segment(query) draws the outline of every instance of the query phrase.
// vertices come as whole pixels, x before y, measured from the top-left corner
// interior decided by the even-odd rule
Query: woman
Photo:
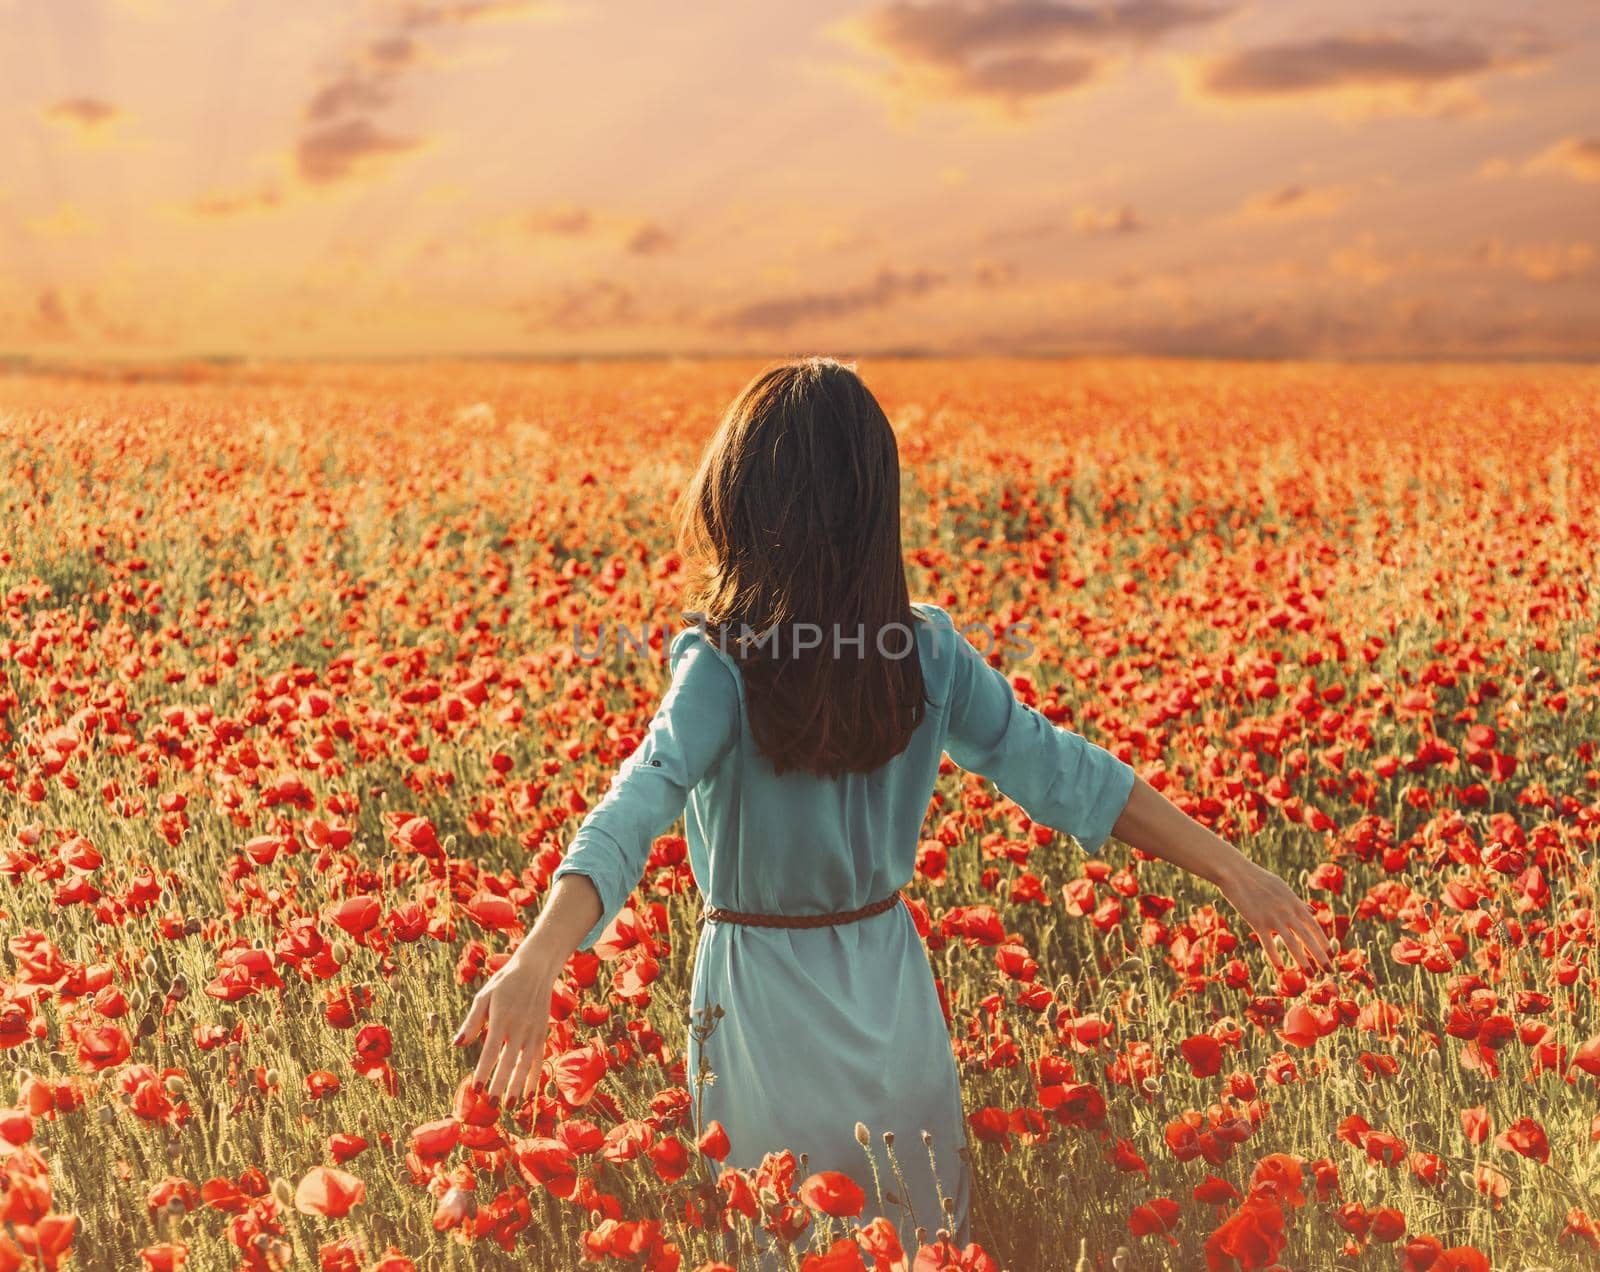
[[[901,555],[898,452],[887,417],[852,368],[817,357],[777,366],[754,378],[729,408],[682,503],[680,543],[702,571],[694,602],[701,622],[671,641],[671,683],[644,739],[575,833],[536,925],[478,994],[455,1041],[485,1037],[475,1076],[495,1099],[532,1093],[542,1064],[550,993],[570,954],[595,942],[640,881],[652,842],[683,814],[693,874],[707,904],[692,980],[696,1027],[688,1040],[688,1073],[714,1076],[700,1091],[700,1123],[721,1122],[732,1146],[726,1164],[754,1168],[770,1150],[806,1153],[806,1171],[838,1170],[857,1179],[873,1212],[895,1221],[907,1250],[943,1229],[966,1241],[970,1185],[957,1069],[926,953],[898,890],[909,882],[942,755],[990,779],[1035,821],[1072,835],[1090,853],[1111,835],[1215,883],[1254,929],[1275,968],[1277,939],[1306,967],[1329,967],[1332,949],[1309,909],[1284,883],[1176,808],[1114,755],[1020,704],[1010,686],[937,606],[911,604]]]

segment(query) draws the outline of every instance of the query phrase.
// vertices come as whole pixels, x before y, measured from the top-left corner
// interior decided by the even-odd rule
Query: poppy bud
[[[281,1075],[276,1068],[268,1068],[265,1073],[265,1080],[268,1086],[276,1086],[279,1084]]]
[[[147,977],[153,977],[156,973],[158,967],[153,955],[147,954],[142,962],[142,970]]]
[[[287,1208],[293,1205],[294,1199],[294,1191],[286,1179],[280,1178],[273,1182],[272,1190],[275,1200],[282,1206]]]
[[[891,1131],[885,1131],[882,1136],[885,1147],[892,1147],[894,1143],[894,1133]]]
[[[924,1129],[921,1133],[921,1140],[925,1147],[931,1147],[933,1142],[933,1138],[930,1132]]]

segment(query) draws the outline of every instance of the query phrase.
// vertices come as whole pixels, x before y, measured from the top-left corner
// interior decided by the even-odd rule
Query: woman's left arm
[[[693,628],[679,634],[671,646],[672,681],[642,742],[621,766],[604,798],[586,815],[552,877],[552,888],[537,920],[507,962],[484,984],[454,1041],[464,1046],[482,1033],[485,1042],[474,1075],[493,1098],[532,1091],[542,1062],[551,991],[572,952],[592,946],[623,907],[645,871],[651,843],[681,815],[689,791],[738,737],[738,700],[732,674]]]

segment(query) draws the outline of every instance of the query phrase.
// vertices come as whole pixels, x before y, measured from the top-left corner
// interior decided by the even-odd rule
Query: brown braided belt
[[[897,892],[888,897],[855,910],[822,915],[784,915],[751,913],[727,910],[707,904],[702,915],[707,921],[773,928],[794,929],[813,929],[858,921],[885,912],[902,901],[901,893]]]

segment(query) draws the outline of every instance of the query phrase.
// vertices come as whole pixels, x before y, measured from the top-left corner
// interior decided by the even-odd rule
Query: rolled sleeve
[[[639,746],[619,767],[604,797],[584,816],[552,878],[552,883],[565,875],[580,874],[590,879],[601,899],[602,915],[578,947],[589,949],[621,911],[643,876],[653,839],[666,832],[682,813],[689,792],[734,744],[738,729],[737,690],[731,674],[695,629],[687,629],[674,638],[670,650],[671,682]]]
[[[1009,680],[989,663],[952,625],[956,663],[952,679],[946,751],[959,766],[986,777],[1035,821],[1072,836],[1091,855],[1100,851],[1125,807],[1136,778],[1132,766],[1071,730],[1057,726],[1018,699]]]

